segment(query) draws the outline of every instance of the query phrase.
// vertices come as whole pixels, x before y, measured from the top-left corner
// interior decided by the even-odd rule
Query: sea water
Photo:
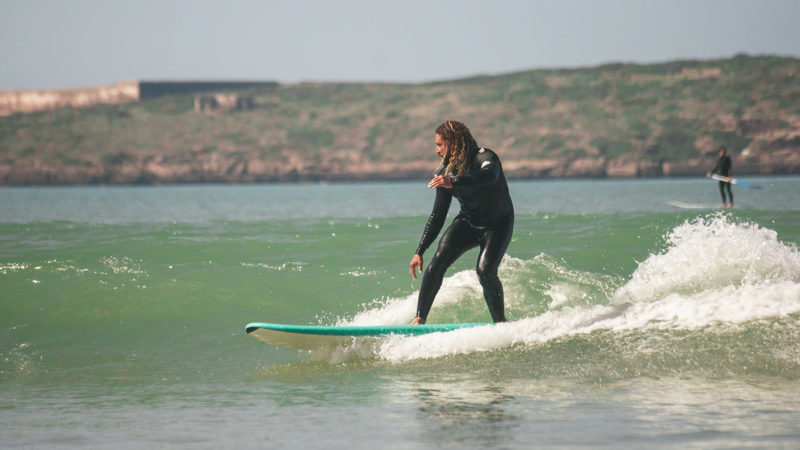
[[[419,286],[407,270],[434,199],[424,182],[297,185],[209,185],[142,187],[0,188],[0,447],[157,448],[574,448],[800,448],[800,177],[747,179],[762,189],[734,188],[737,209],[680,210],[666,202],[718,203],[717,183],[691,179],[631,180],[511,181],[510,187],[517,212],[514,237],[499,272],[505,288],[508,323],[417,337],[397,337],[306,352],[271,347],[244,334],[247,322],[372,325],[409,323],[414,314]],[[466,253],[449,271],[429,316],[429,323],[490,321],[474,270],[477,250]]]

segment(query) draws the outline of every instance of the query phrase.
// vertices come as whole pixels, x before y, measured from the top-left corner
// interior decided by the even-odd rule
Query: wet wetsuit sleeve
[[[501,168],[496,155],[492,151],[481,149],[475,157],[474,163],[479,169],[468,175],[465,175],[452,177],[453,186],[478,186],[491,184],[497,181],[501,172]]]
[[[422,255],[439,233],[445,221],[452,199],[452,195],[446,188],[436,188],[436,196],[432,212],[427,221],[423,234],[415,254]]]

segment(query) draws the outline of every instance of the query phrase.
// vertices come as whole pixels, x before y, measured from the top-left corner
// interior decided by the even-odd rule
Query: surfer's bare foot
[[[420,325],[425,323],[425,320],[420,317],[415,317],[413,321],[409,324],[412,325]]]

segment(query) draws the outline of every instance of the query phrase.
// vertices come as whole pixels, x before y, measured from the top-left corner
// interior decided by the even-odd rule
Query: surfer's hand
[[[417,278],[417,271],[422,272],[423,259],[419,254],[415,254],[412,258],[410,265],[410,274],[415,281]]]
[[[434,188],[443,187],[448,189],[452,188],[452,179],[448,176],[438,175],[433,177],[433,178],[428,184],[428,188]]]

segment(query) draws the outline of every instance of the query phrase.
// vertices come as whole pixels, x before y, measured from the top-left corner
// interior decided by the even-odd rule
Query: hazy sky
[[[448,79],[537,68],[590,66],[608,62],[654,62],[690,58],[708,59],[732,56],[737,53],[800,56],[800,0],[491,0],[487,1],[375,0],[0,0],[0,90],[77,87],[110,84],[119,80],[204,80],[361,81],[412,82]]]

